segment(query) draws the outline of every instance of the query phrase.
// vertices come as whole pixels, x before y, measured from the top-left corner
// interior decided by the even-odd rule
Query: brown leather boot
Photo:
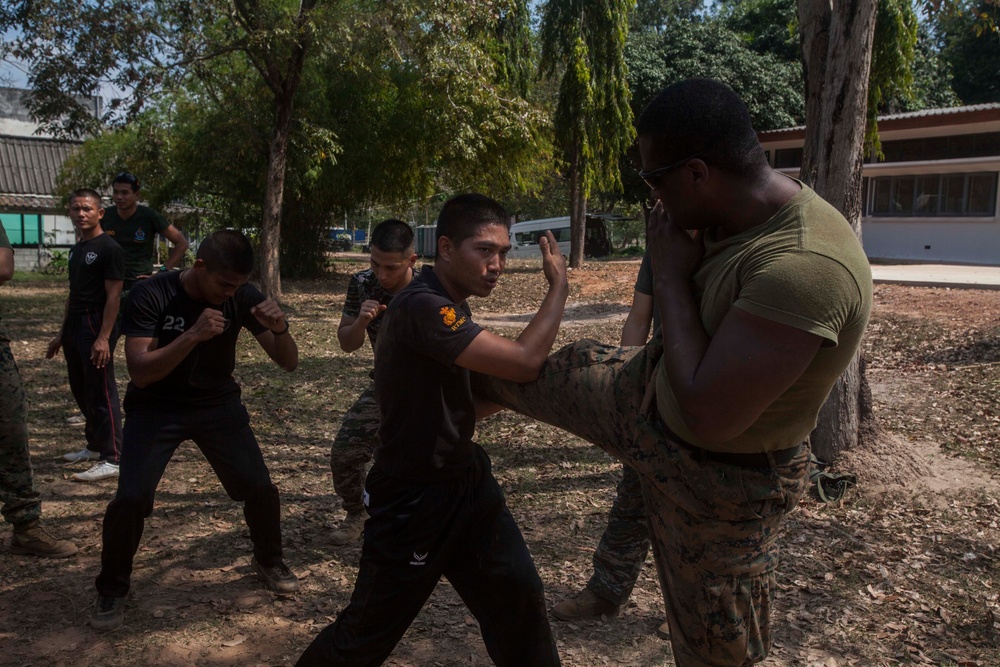
[[[619,606],[598,596],[590,588],[586,588],[575,597],[566,599],[553,606],[552,613],[556,618],[567,621],[604,615],[614,616],[618,612]]]
[[[10,552],[17,554],[24,554],[50,558],[65,558],[76,554],[78,549],[75,544],[67,540],[58,539],[50,535],[36,520],[28,523],[14,526],[10,546]]]
[[[337,530],[330,534],[330,543],[335,546],[342,546],[356,541],[362,539],[365,521],[367,517],[367,513],[363,511],[362,512],[349,514],[341,521]]]

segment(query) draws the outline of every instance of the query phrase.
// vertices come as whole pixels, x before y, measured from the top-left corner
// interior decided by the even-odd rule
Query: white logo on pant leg
[[[420,555],[415,552],[413,554],[414,561],[413,559],[410,563],[411,565],[420,566],[426,565],[426,559],[429,553],[430,552]]]
[[[363,500],[363,504],[365,507],[369,507],[370,496],[369,495],[367,491],[368,490],[363,490],[363,494],[362,498]]]
[[[98,256],[96,252],[88,252],[85,256],[85,261],[87,265],[92,264],[96,260]]]

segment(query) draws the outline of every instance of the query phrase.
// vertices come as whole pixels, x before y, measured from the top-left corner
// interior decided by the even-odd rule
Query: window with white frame
[[[865,179],[865,188],[866,214],[875,217],[992,217],[996,214],[997,194],[997,172],[961,173],[882,176]]]
[[[43,238],[42,216],[37,214],[21,213],[0,213],[0,219],[12,246],[37,246]]]

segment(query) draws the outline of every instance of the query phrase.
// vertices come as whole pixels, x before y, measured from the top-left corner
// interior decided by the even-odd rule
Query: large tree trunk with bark
[[[840,211],[860,236],[863,143],[866,129],[868,87],[875,23],[877,0],[798,0],[798,7],[806,89],[806,134],[800,178]],[[870,393],[859,354],[838,382],[820,413],[818,425],[811,437],[813,450],[819,458],[832,462],[841,451],[858,446],[865,436],[875,432]]]
[[[261,290],[269,298],[279,300],[282,294],[280,270],[280,248],[283,196],[294,99],[301,80],[306,54],[312,40],[309,17],[318,0],[301,0],[294,26],[294,40],[285,56],[277,56],[265,49],[263,53],[250,50],[246,53],[273,94],[275,119],[269,147],[267,180],[265,186],[261,232]],[[256,0],[235,0],[234,6],[242,23],[250,34],[273,30],[274,26],[267,24]]]
[[[260,271],[262,292],[269,298],[279,300],[282,294],[280,267],[280,248],[283,193],[287,161],[287,154],[291,122],[292,101],[275,97],[275,123],[270,142],[268,171],[264,197],[260,254],[262,267]]]
[[[586,199],[584,195],[582,158],[579,146],[574,149],[574,153],[570,167],[570,218],[571,246],[569,261],[569,268],[582,268],[584,257],[585,231]]]

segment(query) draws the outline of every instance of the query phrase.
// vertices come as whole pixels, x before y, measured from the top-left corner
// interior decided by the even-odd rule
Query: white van
[[[559,217],[526,221],[513,224],[510,229],[510,237],[511,249],[508,253],[507,258],[524,258],[541,256],[538,241],[545,231],[551,231],[564,255],[569,255],[571,242],[570,216]],[[590,257],[602,257],[610,254],[610,238],[603,218],[597,216],[587,215],[586,223],[584,255]]]

